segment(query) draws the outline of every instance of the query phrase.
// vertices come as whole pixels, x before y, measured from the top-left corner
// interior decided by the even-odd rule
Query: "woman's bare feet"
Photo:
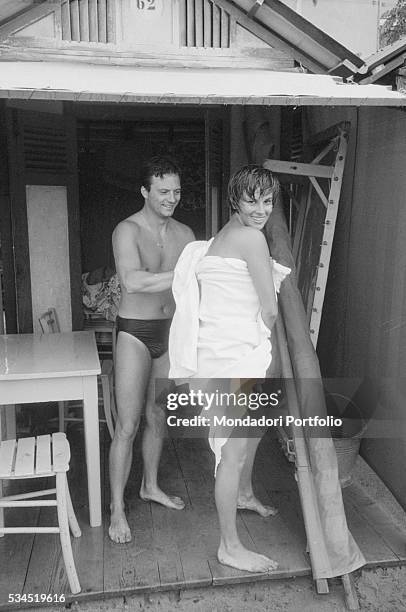
[[[109,529],[108,533],[111,540],[116,543],[127,543],[131,541],[131,533],[123,508],[117,509],[111,509],[111,520]]]
[[[139,495],[142,500],[147,502],[149,501],[153,501],[171,509],[180,510],[184,509],[185,505],[184,501],[180,497],[176,496],[170,496],[165,493],[158,487],[152,489],[148,489],[145,485],[143,479],[141,486]]]
[[[275,516],[279,512],[277,508],[270,506],[263,505],[254,495],[247,497],[240,494],[238,498],[237,505],[237,509],[244,510],[250,510],[256,512],[263,517]]]
[[[241,544],[231,549],[227,549],[221,542],[217,555],[220,563],[242,570],[253,572],[267,572],[275,570],[279,564],[264,555],[256,553],[245,548]]]

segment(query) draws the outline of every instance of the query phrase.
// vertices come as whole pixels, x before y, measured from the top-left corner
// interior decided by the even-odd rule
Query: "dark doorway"
[[[82,252],[82,271],[87,272],[103,266],[114,267],[111,238],[114,227],[121,221],[141,208],[144,202],[140,192],[140,172],[143,160],[153,155],[166,154],[176,159],[182,170],[182,199],[175,213],[175,218],[191,227],[198,239],[206,238],[205,135],[205,120],[188,121],[158,120],[127,121],[107,120],[78,120],[78,150],[79,190]]]

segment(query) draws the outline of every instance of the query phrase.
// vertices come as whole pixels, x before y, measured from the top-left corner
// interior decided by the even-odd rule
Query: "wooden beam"
[[[313,40],[333,54],[340,58],[344,57],[351,62],[358,68],[364,64],[364,61],[322,30],[304,18],[297,12],[289,8],[285,3],[278,0],[264,0],[264,4],[273,12],[277,14],[294,26],[297,30]]]
[[[79,14],[80,36],[80,40],[85,42],[89,42],[89,19],[88,0],[79,0]]]
[[[206,106],[233,105],[290,106],[324,106],[337,107],[337,100],[329,96],[294,96],[290,95],[260,96],[248,96],[220,94],[214,96],[200,95],[172,94],[160,94],[120,93],[116,92],[102,93],[83,90],[68,90],[64,88],[53,90],[42,89],[12,88],[4,88],[0,90],[0,98],[10,98],[24,100],[55,100],[81,102],[127,103],[146,104],[172,105],[176,104],[189,105],[193,104]],[[382,107],[401,108],[406,107],[406,102],[391,98],[387,99],[378,97],[368,99],[367,107]],[[366,101],[350,98],[340,98],[340,107],[366,107]],[[148,66],[157,66],[155,58]],[[147,67],[147,63],[138,63],[140,67]],[[82,60],[88,64],[88,60]],[[172,62],[172,67],[176,65]]]
[[[327,579],[317,579],[316,581],[315,579],[316,586],[316,590],[318,594],[328,594],[329,592],[329,588]]]
[[[235,44],[237,27],[237,23],[235,17],[231,16],[230,17],[230,47],[231,47]]]
[[[215,48],[219,48],[222,46],[221,39],[221,9],[213,4],[212,11],[212,46]]]
[[[61,5],[61,10],[62,32],[62,40],[71,40],[71,30],[70,13],[69,0],[64,0]]]
[[[204,39],[204,31],[203,33],[204,28],[203,7],[203,0],[195,0],[195,43],[196,47],[203,47]]]
[[[352,574],[343,574],[341,577],[344,590],[346,605],[348,610],[354,611],[360,609],[358,598],[354,583]]]
[[[312,158],[312,163],[318,163],[322,159],[333,149],[336,144],[336,139],[334,139],[313,159]]]
[[[179,12],[180,34],[180,46],[186,46],[187,42],[186,23],[186,0],[180,0],[179,7]]]
[[[89,0],[89,6],[88,10],[89,18],[89,37],[90,41],[94,42],[98,42],[98,13],[97,0]]]
[[[226,11],[223,9],[221,9],[221,47],[224,48],[228,48],[229,46],[229,28],[230,18]]]
[[[327,208],[328,204],[328,201],[317,180],[317,179],[312,176],[309,176],[309,179],[315,190],[316,191],[325,207]]]
[[[61,5],[59,5],[55,8],[54,13],[54,31],[55,39],[60,40],[62,40],[62,10]]]
[[[107,42],[116,43],[116,4],[114,0],[107,0],[107,10],[106,8],[107,16]]]
[[[79,9],[79,5],[78,0],[73,0],[70,2],[71,20],[71,30],[72,40],[79,42],[80,40],[80,28]]]
[[[0,39],[4,39],[13,34],[31,25],[53,13],[60,8],[60,4],[56,2],[45,2],[30,9],[7,22],[7,23],[0,26]]]
[[[255,15],[260,7],[264,2],[264,0],[255,0],[254,3],[251,8],[247,13],[247,16],[251,18],[255,17]]]
[[[212,32],[213,28],[212,23],[212,14],[215,8],[210,0],[204,0],[204,7],[203,5],[204,13],[204,47],[211,47],[213,43],[212,40],[213,33]]]
[[[324,74],[327,72],[326,67],[319,63],[296,47],[283,39],[269,28],[262,25],[248,17],[242,10],[238,8],[228,0],[213,0],[213,3],[227,11],[230,15],[234,17],[237,22],[250,32],[271,46],[282,50],[313,72],[320,74]]]
[[[374,83],[379,80],[384,76],[399,67],[403,65],[406,59],[406,52],[401,55],[385,65],[382,69],[376,72],[368,77],[361,80],[358,82],[362,85],[370,84]]]
[[[74,41],[57,41],[46,39],[16,37],[7,41],[7,46],[0,46],[1,53],[3,59],[19,61],[60,61],[66,60],[108,65],[153,66],[159,61],[159,65],[186,67],[200,66],[211,68],[218,67],[233,68],[264,68],[279,71],[294,71],[292,61],[279,51],[271,49],[227,49],[209,48],[202,49],[182,47],[178,49],[168,48],[157,53],[156,48],[143,47],[143,51],[123,45],[115,46],[109,43],[95,45]]]
[[[6,324],[8,333],[16,333],[17,329],[15,278],[15,267],[13,241],[13,234],[11,210],[11,198],[9,182],[11,168],[9,168],[9,140],[8,125],[11,116],[10,112],[6,112],[5,103],[3,100],[0,104],[0,219],[2,250],[3,278],[4,300],[2,307],[5,311],[6,315]],[[4,333],[3,326],[3,318],[0,323],[0,333]],[[1,318],[3,313],[1,309]]]
[[[98,39],[99,43],[107,43],[107,13],[106,0],[98,0]]]
[[[194,0],[187,0],[187,46],[195,46],[195,17],[194,4]]]
[[[263,164],[266,168],[276,173],[279,173],[295,175],[324,178],[332,178],[333,174],[333,168],[329,166],[325,166],[316,164],[309,164],[276,160],[271,160],[267,159]]]

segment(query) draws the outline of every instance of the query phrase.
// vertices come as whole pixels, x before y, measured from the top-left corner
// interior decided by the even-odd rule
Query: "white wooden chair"
[[[101,419],[101,422],[105,422],[111,438],[114,436],[114,425],[117,415],[115,406],[114,391],[114,371],[113,360],[109,359],[102,359],[101,364],[101,371],[100,378],[102,389],[103,406],[105,419]],[[59,322],[55,308],[50,308],[39,317],[39,322],[43,333],[59,333],[60,329]],[[59,430],[64,431],[66,422],[79,421],[83,420],[79,418],[66,416],[65,411],[65,401],[58,402]],[[114,356],[115,338],[115,334],[113,329],[112,334],[113,341],[112,343]],[[105,328],[101,329],[93,327],[93,331],[106,331]]]
[[[81,589],[74,562],[69,531],[69,527],[74,537],[81,537],[81,532],[73,508],[69,491],[66,474],[69,469],[70,447],[65,434],[58,432],[51,435],[44,435],[36,437],[22,438],[18,440],[8,440],[0,442],[0,485],[2,480],[15,480],[56,477],[56,488],[0,497],[0,538],[5,534],[38,533],[59,533],[64,562],[70,587],[73,594],[79,593]],[[58,527],[4,527],[4,508],[39,507],[57,507]],[[53,495],[52,499],[43,500],[38,498]]]
[[[115,402],[114,387],[114,373],[116,349],[117,330],[116,323],[99,319],[89,319],[84,321],[84,330],[94,331],[97,339],[99,335],[104,337],[110,335],[111,337],[111,354],[109,348],[106,353],[108,356],[107,358],[103,356],[103,348],[101,356],[101,369],[102,367],[101,379],[103,390],[103,398],[110,398],[108,410],[105,409],[106,422],[112,439],[114,435],[114,425],[117,420],[117,411]]]

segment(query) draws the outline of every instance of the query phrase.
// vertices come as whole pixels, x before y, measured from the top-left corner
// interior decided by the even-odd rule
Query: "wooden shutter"
[[[232,40],[235,23],[233,17],[222,8],[218,7],[212,0],[180,0],[179,10],[181,39],[181,45],[187,47],[224,48],[229,48]]]
[[[115,22],[116,4],[115,0],[63,0],[61,6],[62,38],[69,41],[109,43],[114,43],[116,38],[115,27]]]
[[[15,287],[18,328],[18,332],[31,332],[33,328],[31,279],[26,190],[27,186],[66,186],[68,227],[66,229],[69,240],[69,256],[70,290],[73,329],[81,329],[82,321],[81,297],[80,293],[81,277],[80,242],[75,119],[65,115],[26,111],[18,109],[8,109],[6,114],[9,158],[10,180],[11,217],[13,236]]]

